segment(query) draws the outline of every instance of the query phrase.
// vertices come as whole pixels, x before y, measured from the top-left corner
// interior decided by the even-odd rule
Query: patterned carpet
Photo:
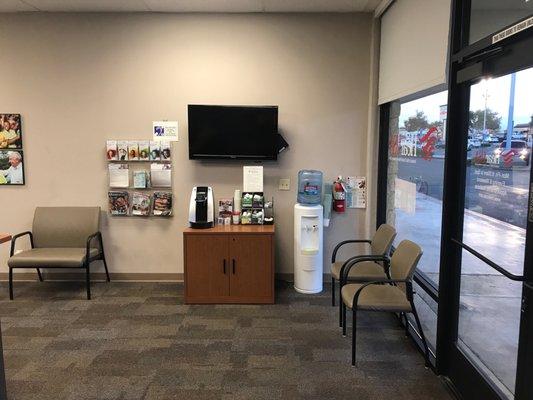
[[[299,295],[285,284],[278,284],[276,302],[274,306],[190,306],[182,304],[182,285],[167,283],[97,283],[93,285],[93,300],[86,301],[83,284],[54,282],[37,283],[15,282],[15,301],[9,302],[5,283],[0,284],[0,314],[2,325],[8,394],[9,400],[154,399],[160,400],[173,399],[388,399],[451,399],[439,378],[424,368],[422,355],[418,353],[393,316],[379,313],[361,313],[358,325],[358,368],[350,366],[350,339],[342,337],[337,324],[337,310],[330,306],[329,292],[313,296]]]

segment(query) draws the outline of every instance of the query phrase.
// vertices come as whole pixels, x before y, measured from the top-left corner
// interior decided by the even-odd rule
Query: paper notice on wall
[[[263,166],[243,166],[243,192],[263,192]]]
[[[416,183],[397,178],[395,178],[395,183],[394,194],[395,196],[394,205],[396,209],[399,209],[409,214],[414,214],[416,210]]]
[[[366,177],[347,177],[346,188],[346,195],[347,204],[348,208],[366,208]]]
[[[178,121],[153,121],[153,141],[178,141]]]

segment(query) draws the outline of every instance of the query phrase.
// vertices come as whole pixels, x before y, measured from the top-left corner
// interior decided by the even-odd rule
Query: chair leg
[[[90,279],[90,268],[89,263],[86,267],[86,286],[87,296],[87,300],[91,300],[91,296]]]
[[[343,301],[341,301],[342,309],[342,334],[344,338],[346,335],[346,306]]]
[[[422,340],[425,352],[425,364],[426,368],[430,368],[429,353],[429,349],[426,340],[418,314],[415,307],[414,302],[411,301],[412,312],[415,318],[416,323]]]
[[[102,253],[102,260],[104,265],[106,276],[107,282],[110,282],[110,276],[108,270],[107,264],[106,262],[105,255],[106,254]]]
[[[331,279],[332,289],[332,305],[334,308],[335,304],[335,278],[332,277]]]
[[[11,268],[9,268],[9,294],[10,300],[13,300],[14,296],[13,295],[13,269]]]
[[[43,278],[41,272],[39,268],[35,269],[37,270],[38,277],[40,282],[43,282]]]
[[[357,323],[356,316],[356,308],[355,306],[352,310],[352,359],[351,363],[353,367],[354,366],[356,365],[356,321]]]
[[[405,322],[405,336],[408,337],[409,335],[409,323],[407,313],[403,313],[404,318]]]
[[[339,327],[342,327],[342,314],[343,302],[341,294],[340,287],[339,288]]]

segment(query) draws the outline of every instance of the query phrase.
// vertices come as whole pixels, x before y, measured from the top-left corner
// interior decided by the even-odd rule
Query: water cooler
[[[322,174],[320,171],[306,170],[299,172],[298,195],[298,202],[294,207],[294,287],[297,292],[309,294],[318,293],[323,290],[323,208],[321,204],[322,182]]]

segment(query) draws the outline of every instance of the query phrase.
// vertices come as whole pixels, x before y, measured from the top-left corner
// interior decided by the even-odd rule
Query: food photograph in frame
[[[22,131],[21,114],[0,114],[0,149],[22,149]]]
[[[22,150],[0,150],[0,185],[24,185],[25,183],[23,164],[23,154]]]

